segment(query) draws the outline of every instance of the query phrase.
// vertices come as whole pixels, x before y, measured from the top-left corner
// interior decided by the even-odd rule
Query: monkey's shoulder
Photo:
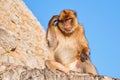
[[[77,32],[80,34],[80,33],[84,33],[84,28],[82,24],[78,24],[78,28],[77,26],[76,31]]]

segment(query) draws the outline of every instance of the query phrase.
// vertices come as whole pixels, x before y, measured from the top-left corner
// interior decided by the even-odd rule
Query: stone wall
[[[22,0],[0,0],[0,62],[8,63],[12,63],[17,65],[21,65],[28,66],[32,68],[36,67],[39,68],[44,68],[43,63],[44,65],[44,59],[47,52],[48,54],[47,46],[45,40],[45,32],[43,28],[37,20],[32,13],[27,7]]]

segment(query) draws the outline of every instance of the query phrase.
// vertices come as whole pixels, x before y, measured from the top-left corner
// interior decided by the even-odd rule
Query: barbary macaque
[[[48,40],[48,45],[51,51],[52,49],[53,53],[53,54],[49,55],[52,57],[50,59],[46,61],[47,68],[48,67],[57,70],[64,71],[62,72],[69,73],[69,71],[75,71],[83,73],[90,73],[95,75],[97,74],[96,70],[94,66],[91,62],[89,58],[90,49],[89,49],[87,40],[84,34],[84,30],[81,24],[78,23],[76,12],[72,10],[64,10],[59,14],[61,15],[56,15],[52,17],[50,21],[49,20],[48,28],[46,36],[47,42]]]

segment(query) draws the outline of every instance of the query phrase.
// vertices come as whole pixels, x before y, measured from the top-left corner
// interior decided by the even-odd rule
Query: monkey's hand
[[[54,26],[56,25],[58,21],[59,15],[54,15],[51,19],[49,23],[49,25],[53,25],[51,26],[55,25]]]
[[[89,59],[89,56],[87,54],[81,53],[80,58],[81,61],[84,62]]]
[[[83,63],[84,62],[88,59],[89,59],[89,49],[85,48],[81,51],[83,52],[80,54],[80,59]]]

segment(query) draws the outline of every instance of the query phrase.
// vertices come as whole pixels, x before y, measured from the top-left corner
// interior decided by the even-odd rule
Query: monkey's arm
[[[83,62],[88,59],[89,59],[90,51],[88,44],[88,42],[85,36],[84,31],[84,30],[81,25],[78,26],[81,26],[80,34],[82,35],[78,38],[81,38],[79,39],[79,43],[80,47],[79,47],[81,51],[80,52],[80,58],[82,62]]]
[[[57,46],[57,41],[55,29],[56,27],[55,23],[58,19],[58,18],[57,14],[56,16],[53,16],[50,20],[48,26],[47,35],[46,33],[46,38],[48,42],[48,46],[53,49]]]

